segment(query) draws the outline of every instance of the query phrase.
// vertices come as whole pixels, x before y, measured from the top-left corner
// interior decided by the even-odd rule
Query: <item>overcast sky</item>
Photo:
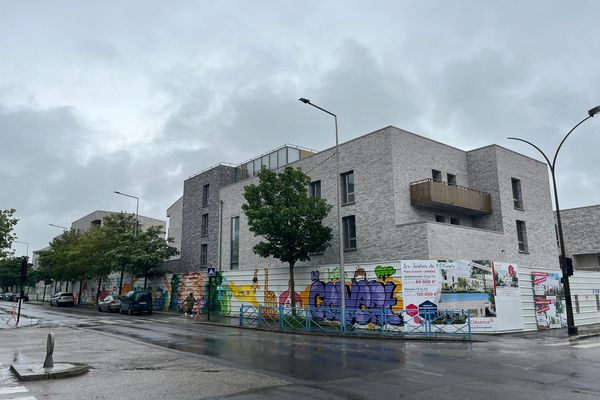
[[[321,1],[317,2],[243,1],[159,1],[80,2],[70,1],[4,1],[0,3],[0,209],[16,208],[20,221],[16,229],[19,240],[30,242],[30,250],[44,247],[59,231],[48,223],[69,226],[72,221],[96,209],[135,212],[135,200],[112,194],[116,190],[140,196],[140,214],[163,219],[167,208],[181,195],[185,178],[220,161],[236,164],[283,144],[292,143],[320,151],[334,145],[332,118],[298,102],[298,97],[306,97],[338,114],[342,142],[391,124],[466,150],[495,143],[540,159],[527,145],[506,140],[506,136],[518,136],[537,143],[552,154],[564,134],[600,101],[600,2],[594,1],[470,1]],[[557,168],[562,209],[600,203],[599,175],[600,116],[583,124],[563,147]],[[16,244],[17,256],[25,253],[24,245]]]

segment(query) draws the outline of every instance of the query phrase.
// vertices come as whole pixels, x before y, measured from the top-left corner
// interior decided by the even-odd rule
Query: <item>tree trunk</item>
[[[98,304],[99,300],[100,293],[101,287],[102,279],[100,276],[98,283],[97,293],[96,298],[96,304]]]
[[[47,286],[44,282],[44,286],[43,295],[42,302],[46,301],[45,300],[46,286]]]
[[[66,287],[65,291],[68,291],[69,281],[66,281]]]
[[[295,293],[294,269],[294,263],[290,262],[289,265],[289,290],[290,302],[292,309],[292,315],[295,316],[296,314]]]
[[[144,290],[148,289],[147,288],[147,282],[148,276],[147,273],[144,277]]]
[[[122,287],[124,275],[124,270],[121,270],[119,286],[119,292],[118,292],[120,296],[122,293]]]
[[[81,279],[80,281],[80,285],[78,293],[78,305],[82,304],[81,303],[81,297],[83,285],[83,281]]]

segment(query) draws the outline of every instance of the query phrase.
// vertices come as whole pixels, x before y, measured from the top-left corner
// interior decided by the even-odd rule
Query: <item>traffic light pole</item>
[[[23,285],[24,285],[27,278],[28,256],[23,256],[21,260],[20,286],[20,292],[18,304],[18,310],[17,315],[16,326],[18,326],[20,318],[21,307],[24,295],[24,289]]]

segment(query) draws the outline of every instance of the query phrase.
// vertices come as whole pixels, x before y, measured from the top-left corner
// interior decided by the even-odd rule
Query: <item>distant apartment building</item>
[[[78,230],[84,232],[94,228],[102,226],[104,223],[104,218],[110,215],[119,213],[114,211],[105,211],[97,210],[80,218],[72,222],[71,229]],[[160,226],[164,232],[166,228],[166,221],[140,215],[139,215],[137,217],[139,226],[141,230],[146,229],[151,226]]]
[[[589,270],[600,271],[600,205],[590,206],[561,210],[561,219],[566,252],[567,256],[572,258],[574,270]],[[557,235],[557,246],[559,244]]]
[[[534,267],[558,266],[558,261],[547,169],[546,164],[496,145],[464,151],[394,127],[390,126],[339,145],[340,175],[342,199],[342,235],[346,263],[356,264],[375,261],[424,259],[508,261]],[[312,179],[308,193],[324,198],[329,204],[336,205],[336,181],[335,148],[314,152],[292,146],[286,146],[238,165],[218,165],[185,180],[181,208],[181,258],[177,267],[179,271],[197,270],[212,264],[224,270],[249,269],[281,266],[279,260],[262,258],[252,253],[252,247],[260,240],[249,231],[246,218],[242,210],[244,186],[259,183],[255,174],[263,166],[276,171],[287,165],[300,168]],[[323,222],[332,228],[334,237],[329,248],[324,253],[312,256],[310,261],[298,265],[335,264],[339,262],[339,237],[335,207]]]

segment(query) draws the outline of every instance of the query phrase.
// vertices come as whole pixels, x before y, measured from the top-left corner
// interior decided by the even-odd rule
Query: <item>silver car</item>
[[[98,304],[98,311],[102,312],[106,311],[107,312],[120,312],[121,302],[124,296],[114,295],[110,295],[101,300]]]
[[[74,297],[72,292],[57,292],[50,300],[50,306],[55,306],[68,305],[73,306],[74,304]]]

